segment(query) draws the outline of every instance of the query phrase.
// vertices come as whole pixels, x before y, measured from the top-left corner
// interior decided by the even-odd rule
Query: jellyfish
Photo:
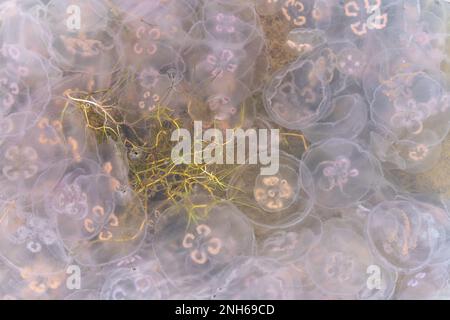
[[[303,132],[308,140],[315,143],[332,137],[353,140],[359,136],[364,129],[368,120],[368,106],[362,97],[356,93],[352,95],[344,95],[334,98],[331,102],[330,107],[325,116],[303,129]]]
[[[280,263],[275,260],[259,257],[241,257],[233,260],[226,269],[217,278],[211,290],[211,298],[221,300],[241,300],[252,299],[259,300],[282,299],[295,299],[300,290],[296,286],[300,287],[299,280],[295,278],[296,274],[294,269]]]
[[[361,225],[349,219],[343,218],[332,218],[323,223],[323,235],[319,242],[309,251],[306,260],[306,267],[315,284],[326,293],[338,297],[347,297],[347,299],[354,299],[366,295],[366,298],[378,295],[378,299],[384,299],[388,298],[392,295],[395,286],[396,276],[383,264],[372,253],[368,243],[364,237],[364,231]]]
[[[260,166],[242,165],[235,172],[230,182],[231,186],[227,196],[231,200],[236,201],[238,206],[253,223],[264,228],[276,228],[292,226],[301,221],[310,213],[315,197],[314,185],[311,173],[305,165],[293,156],[283,152],[280,152],[279,169],[276,174],[268,175],[263,175],[259,170]]]
[[[404,276],[402,280],[399,283],[396,298],[400,300],[416,300],[441,299],[441,292],[448,286],[449,276],[447,268],[443,265],[437,265],[435,266],[428,266]]]
[[[202,20],[201,23],[209,38],[220,42],[235,45],[244,45],[257,31],[257,16],[254,7],[246,3],[234,3],[213,1],[206,4],[203,8]]]
[[[298,173],[288,167],[281,167],[279,171],[276,175],[267,176],[263,175],[258,175],[255,182],[254,197],[259,206],[264,210],[268,212],[274,212],[286,209],[295,202],[298,191]]]
[[[162,271],[171,283],[182,290],[195,290],[199,293],[207,289],[209,283],[234,257],[252,255],[255,249],[253,229],[249,222],[237,208],[229,202],[219,202],[203,209],[204,205],[200,204],[192,206],[187,203],[186,207],[175,205],[162,213],[155,226],[155,235],[153,249],[156,257],[161,265]],[[197,217],[195,222],[189,222],[188,217],[193,214]]]
[[[276,259],[277,261],[289,263],[290,262],[296,262],[300,260],[315,246],[322,236],[322,223],[320,219],[314,216],[310,215],[299,223],[287,228],[267,229],[257,236],[257,249],[258,255]]]
[[[88,3],[81,1],[50,1],[46,8],[45,24],[51,33],[51,43],[49,49],[49,53],[52,60],[65,71],[85,72],[98,74],[116,71],[120,65],[117,62],[120,56],[116,46],[114,33],[117,29],[109,12],[108,8],[103,1],[96,0]]]
[[[442,209],[433,205],[412,199],[404,199],[400,198],[393,201],[383,201],[370,212],[367,228],[368,235],[371,245],[377,254],[387,263],[398,270],[409,271],[417,270],[432,262],[434,259],[443,260],[448,259],[448,252],[442,247],[446,240],[449,224],[446,212]]]
[[[344,208],[356,203],[362,199],[376,184],[376,178],[381,176],[380,167],[379,163],[371,154],[364,150],[357,144],[347,140],[334,138],[326,140],[311,147],[304,155],[303,160],[312,173],[316,187],[316,197],[318,205],[328,208]]]
[[[143,267],[133,269],[123,268],[118,268],[109,273],[105,282],[102,287],[100,295],[100,299],[107,300],[156,300],[167,299],[169,296],[169,290],[167,286],[167,281],[161,274],[147,266],[141,266]]]
[[[264,106],[271,119],[281,126],[289,129],[300,130],[305,128],[311,123],[322,116],[328,104],[329,96],[329,86],[322,77],[322,73],[317,73],[315,61],[299,59],[291,65],[276,73],[264,91]]]
[[[432,142],[440,142],[447,135],[449,128],[448,121],[443,120],[447,118],[450,107],[448,96],[441,84],[424,72],[396,75],[375,90],[374,97],[371,107],[371,115],[375,122],[379,125],[389,129],[398,139],[405,140],[417,140],[430,131],[435,133],[437,140]]]

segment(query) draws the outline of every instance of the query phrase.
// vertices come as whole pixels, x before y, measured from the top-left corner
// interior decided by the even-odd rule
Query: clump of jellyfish
[[[417,193],[401,179],[427,173],[444,157],[443,146],[450,129],[450,77],[442,67],[448,64],[448,23],[450,7],[447,1],[411,0],[129,0],[5,0],[0,5],[0,299],[444,299],[450,299],[450,200],[440,193]],[[86,127],[87,106],[97,101],[85,101],[74,92],[102,92],[108,97],[107,116],[116,108],[123,115],[122,124],[136,131],[142,140],[156,133],[138,120],[156,114],[164,105],[185,122],[202,121],[204,128],[278,129],[305,138],[307,146],[280,144],[278,173],[263,176],[260,163],[235,165],[226,181],[228,187],[218,200],[202,190],[176,199],[150,200],[147,205],[131,180],[130,162],[141,160],[139,150],[129,154],[115,139],[97,139],[94,124]],[[284,49],[295,58],[277,69],[271,67],[270,59],[275,54],[263,22],[272,16],[282,20],[288,32],[283,35]]]

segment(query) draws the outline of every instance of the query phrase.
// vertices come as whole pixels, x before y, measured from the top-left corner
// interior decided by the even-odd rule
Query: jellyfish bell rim
[[[316,108],[316,112],[310,117],[294,121],[295,122],[289,122],[274,111],[272,101],[278,94],[278,89],[283,82],[284,78],[307,64],[314,66],[314,62],[309,59],[317,51],[313,51],[304,57],[300,56],[297,60],[277,71],[266,84],[263,91],[263,103],[266,111],[274,122],[282,127],[293,130],[301,130],[310,126],[312,122],[319,120],[323,115],[327,106],[329,105],[331,96],[331,89],[329,85],[319,78],[322,99]],[[321,50],[326,47],[320,46],[316,50]]]
[[[257,203],[255,203],[258,208],[255,208],[260,216],[269,216],[275,214],[287,214],[290,218],[285,217],[281,223],[271,224],[259,220],[250,216],[243,209],[242,211],[246,217],[253,225],[257,227],[273,229],[290,227],[300,222],[308,216],[311,212],[315,202],[315,196],[313,180],[312,176],[309,170],[300,159],[284,151],[280,150],[280,160],[284,158],[286,162],[286,166],[292,166],[297,167],[298,176],[296,189],[298,189],[297,199],[287,208],[276,212],[268,212],[259,207]],[[253,165],[246,164],[238,166],[230,181],[230,187],[227,191],[227,199],[233,200],[233,193],[236,188],[232,187],[237,184],[244,171]],[[292,210],[287,210],[300,203],[304,203],[304,207],[302,211]],[[299,194],[304,192],[308,199],[300,199]],[[256,202],[252,191],[252,198],[245,199],[252,202]],[[252,183],[254,183],[256,179],[251,179]],[[281,160],[280,165],[284,164]]]
[[[324,146],[331,143],[338,143],[349,146],[354,151],[358,152],[358,155],[364,155],[367,164],[370,164],[372,172],[377,179],[373,179],[367,184],[366,191],[362,194],[356,199],[352,200],[348,200],[345,205],[338,205],[340,204],[332,205],[323,203],[319,201],[315,201],[315,205],[323,208],[332,210],[337,209],[343,209],[348,207],[355,203],[359,202],[367,196],[376,184],[378,179],[382,179],[383,177],[382,167],[378,159],[373,156],[369,150],[367,150],[356,141],[351,140],[342,138],[328,138],[330,139],[322,140],[311,145],[302,156],[302,160],[308,168],[312,175],[316,172],[320,164],[316,164],[313,172],[308,166],[308,160],[312,153],[316,149],[320,148],[323,150],[328,150]],[[318,187],[316,181],[314,181],[315,191]],[[326,156],[331,156],[328,152]],[[316,195],[316,199],[321,198]]]
[[[377,254],[378,258],[386,265],[395,270],[399,272],[408,272],[406,273],[415,272],[421,270],[424,266],[428,265],[433,258],[436,249],[434,245],[430,249],[426,259],[418,264],[408,266],[406,265],[401,266],[397,265],[384,255],[380,251],[375,243],[375,241],[372,236],[373,232],[370,232],[371,222],[376,214],[378,210],[391,204],[394,205],[402,203],[415,209],[418,209],[414,206],[415,200],[409,199],[410,201],[404,198],[398,197],[394,200],[383,201],[373,207],[369,215],[365,230],[366,230],[367,238],[368,242],[373,253]]]

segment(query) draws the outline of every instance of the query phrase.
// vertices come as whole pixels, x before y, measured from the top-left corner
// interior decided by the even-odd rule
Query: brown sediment
[[[278,15],[262,16],[260,18],[262,27],[266,37],[268,46],[269,60],[272,71],[278,70],[289,63],[295,60],[297,56],[293,50],[286,46],[287,36],[292,27],[291,25],[280,12]]]
[[[450,199],[450,135],[442,142],[442,153],[439,162],[430,170],[424,173],[417,175],[415,183],[418,189],[424,192],[433,192],[441,194],[446,199]],[[442,66],[442,71],[445,73],[447,82],[447,90],[450,86],[450,59],[446,59]],[[450,38],[447,38],[446,51],[448,56],[450,56]],[[450,32],[450,18],[447,21],[447,31]],[[448,10],[447,14],[450,14],[450,10]]]
[[[417,174],[415,178],[415,186],[419,192],[431,192],[438,193],[442,195],[446,198],[450,198],[450,135],[444,141],[442,145],[442,150],[441,157],[438,163],[430,170],[424,173]]]

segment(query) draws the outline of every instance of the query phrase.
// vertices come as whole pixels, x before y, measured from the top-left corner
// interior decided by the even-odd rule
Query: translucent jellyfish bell
[[[418,5],[411,2],[409,10],[405,10],[404,36],[402,45],[409,47],[409,51],[415,58],[415,60],[428,68],[439,70],[442,62],[447,59],[445,45],[448,32],[446,29],[446,21],[448,17],[447,9],[443,8],[447,5],[444,0],[431,3],[422,3]]]
[[[262,30],[258,29],[245,43],[239,44],[234,44],[219,40],[210,39],[207,33],[203,32],[200,26],[197,23],[191,30],[189,35],[192,40],[183,52],[183,56],[188,66],[189,71],[188,75],[191,80],[200,83],[207,83],[211,81],[217,82],[223,88],[227,86],[231,86],[234,84],[227,84],[224,80],[236,78],[243,81],[250,90],[255,90],[261,87],[268,69],[268,64],[267,45]]]
[[[315,185],[317,204],[324,207],[331,208],[340,208],[347,207],[361,200],[373,187],[376,183],[376,177],[381,174],[378,161],[372,157],[369,153],[356,144],[347,140],[339,139],[330,139],[312,146],[304,155],[304,161],[306,165],[310,170],[314,179]]]
[[[271,118],[278,124],[289,129],[300,130],[307,127],[311,123],[315,121],[323,115],[324,110],[328,103],[329,95],[329,89],[327,84],[317,72],[315,62],[311,60],[299,60],[276,73],[264,91],[264,105],[267,112]]]
[[[230,182],[230,186],[227,197],[232,201],[236,201],[237,205],[254,224],[268,228],[278,228],[291,226],[299,222],[307,216],[311,210],[314,199],[314,188],[311,174],[304,164],[292,156],[281,152],[279,160],[279,169],[276,174],[268,175],[261,174],[260,165],[242,165],[237,169]]]
[[[147,15],[152,13],[154,11],[158,11],[164,8],[167,1],[161,0],[157,0],[149,2],[143,2],[139,0],[131,0],[124,2],[120,0],[111,0],[112,4],[119,10],[127,15],[125,20],[132,19],[141,18]],[[169,1],[172,2],[174,1]]]
[[[370,248],[368,243],[365,239],[365,220],[355,215],[349,214],[349,210],[355,210],[352,208],[348,208],[342,213],[337,210],[321,209],[315,212],[324,220],[322,237],[318,239],[308,251],[305,257],[294,262],[295,269],[301,270],[304,275],[312,284],[308,285],[308,296],[314,299],[332,299],[383,300],[390,299],[394,293],[398,275],[396,271],[383,263],[379,258],[371,254],[370,264],[359,265],[354,261],[364,257],[365,253],[353,252],[347,256],[348,259],[332,258],[325,262],[326,257],[338,256],[343,258],[347,249],[342,248],[348,239],[354,239],[346,243],[350,246],[350,251],[355,250],[354,242],[361,241],[358,246],[366,252]],[[361,286],[358,291],[356,284],[351,290],[351,282],[357,280]],[[346,239],[341,239],[340,234],[351,233]],[[345,275],[346,270],[354,276],[353,280]],[[336,245],[332,250],[332,241]],[[365,275],[361,273],[365,269]],[[343,287],[339,282],[344,283]],[[352,262],[347,264],[348,260]]]
[[[211,295],[211,299],[226,300],[246,300],[250,299],[255,300],[290,299],[294,299],[298,296],[301,279],[300,274],[293,268],[284,265],[275,260],[261,257],[243,257],[234,259],[222,273],[218,277],[214,283],[214,288]]]
[[[416,198],[418,201],[413,201],[418,208],[424,213],[423,215],[427,221],[432,221],[436,226],[437,233],[432,229],[432,237],[437,239],[438,242],[430,261],[430,264],[434,265],[438,264],[442,264],[450,261],[450,249],[449,245],[450,241],[450,218],[448,214],[448,207],[440,199],[432,200],[429,196],[417,195]]]
[[[20,298],[17,295],[17,289],[15,285],[16,280],[19,276],[18,271],[10,267],[7,263],[0,259],[0,300],[16,300]]]
[[[317,142],[331,137],[347,139],[351,140],[356,138],[363,130],[368,120],[368,106],[362,97],[357,94],[345,95],[336,97],[331,101],[330,108],[322,118],[316,122],[305,128],[302,131],[307,139],[312,142]]]
[[[45,13],[45,5],[40,1],[30,1],[26,4],[22,1],[19,2],[14,0],[15,1],[4,1],[0,6],[0,21],[1,19],[0,37],[4,43],[16,44],[25,47],[29,50],[39,54],[44,57],[48,56],[47,47],[50,41],[50,34],[46,28],[43,25],[40,20]]]
[[[77,245],[82,241],[94,238],[108,221],[114,209],[112,190],[112,182],[109,177],[100,175],[83,176],[72,175],[68,174],[55,189],[50,198],[46,200],[47,208],[47,212],[55,216],[60,234],[67,247],[71,248]]]
[[[233,88],[233,86],[227,83],[240,78],[251,68],[254,63],[254,56],[250,56],[248,52],[242,48],[235,48],[220,44],[214,43],[202,42],[192,47],[184,53],[183,57],[188,65],[188,70],[189,80],[198,86],[200,86],[214,82],[222,85],[222,88]]]
[[[88,300],[86,301],[93,300],[98,300],[100,299],[99,295],[98,290],[94,289],[81,289],[75,291],[64,297],[64,300],[75,300],[79,301],[82,300]]]
[[[213,120],[222,121],[226,121],[232,126],[238,123],[241,119],[237,119],[242,115],[243,107],[242,105],[251,94],[247,87],[241,82],[237,82],[236,90],[228,91],[230,90],[213,90],[207,99],[206,103],[212,115]],[[250,104],[247,109],[251,109]],[[248,112],[249,115],[253,112]]]
[[[380,257],[390,265],[400,270],[415,270],[421,268],[434,259],[438,258],[444,260],[449,258],[448,251],[440,251],[443,247],[442,243],[446,243],[447,233],[447,229],[449,224],[446,212],[434,206],[409,199],[403,200],[399,200],[382,202],[371,211],[367,226],[367,230],[370,242],[373,249]]]
[[[3,258],[11,264],[18,268],[30,268],[30,272],[34,274],[48,274],[62,271],[69,261],[69,257],[57,232],[54,222],[46,217],[37,216],[18,205],[14,208],[10,208],[7,219],[0,220],[0,253]]]
[[[297,172],[293,169],[287,166],[281,166],[277,174],[268,176],[262,175],[258,175],[255,182],[254,197],[259,206],[264,210],[268,212],[277,212],[288,208],[295,202],[299,189]]]
[[[31,190],[35,181],[47,168],[65,158],[68,149],[64,142],[61,129],[61,122],[57,121],[53,121],[46,117],[39,117],[33,126],[25,130],[23,134],[11,137],[5,140],[0,147],[2,153],[0,165],[1,172],[0,178],[6,185],[16,186],[25,194]]]
[[[281,1],[281,14],[289,24],[291,26],[299,28],[307,28],[314,29],[321,23],[324,18],[323,10],[324,8],[323,4],[319,1],[307,1],[289,0]]]
[[[110,10],[104,1],[96,0],[87,2],[85,1],[75,0],[73,1],[50,1],[47,5],[47,10],[46,23],[52,34],[51,43],[49,50],[50,56],[55,63],[66,71],[81,72],[89,72],[98,74],[105,73],[111,73],[117,70],[120,65],[117,62],[119,55],[117,51],[113,33],[115,28],[111,18]]]
[[[317,287],[306,268],[305,259],[301,259],[287,265],[287,271],[291,273],[293,285],[295,292],[295,296],[294,296],[296,300],[321,300],[330,299],[329,295],[327,295]]]
[[[271,229],[265,230],[257,234],[257,252],[259,256],[263,256],[274,259],[278,261],[288,263],[300,260],[304,255],[308,253],[311,248],[316,245],[322,235],[322,223],[320,219],[310,215],[300,222],[292,226],[287,228]]]
[[[0,90],[1,94],[0,103],[0,115],[4,117],[11,113],[25,111],[29,110],[30,106],[30,94],[29,89],[23,81],[18,77],[10,73],[3,69],[0,73]]]
[[[440,292],[447,286],[450,279],[448,269],[445,265],[438,265],[434,266],[428,266],[413,273],[405,274],[399,283],[395,297],[396,299],[403,300],[421,300],[436,299],[440,298]]]
[[[136,269],[123,268],[119,268],[109,273],[106,280],[101,289],[100,298],[104,300],[156,300],[167,299],[169,296],[169,290],[167,284],[167,280],[160,274],[150,267],[144,267],[134,268]]]
[[[227,3],[216,1],[209,1],[203,8],[203,27],[211,39],[235,45],[241,45],[248,41],[249,39],[255,31],[257,23],[257,16],[254,7],[246,3],[241,3],[237,4],[231,3]]]
[[[343,74],[347,76],[352,76],[358,78],[362,76],[365,67],[367,62],[366,60],[367,58],[365,54],[360,50],[354,46],[345,47],[337,53],[337,67],[339,71]]]
[[[29,98],[33,103],[33,111],[39,113],[49,100],[50,96],[50,85],[61,78],[61,71],[51,65],[48,61],[37,54],[19,45],[3,43],[0,49],[0,71],[3,76],[0,84],[6,88],[6,93],[11,94],[1,98],[5,99],[3,103],[12,103],[11,100],[16,101],[21,97],[29,94]]]
[[[249,66],[251,66],[243,75],[239,77],[252,91],[257,90],[261,90],[264,84],[266,79],[266,75],[269,71],[270,67],[268,49],[267,43],[263,33],[257,33],[243,48],[246,52],[248,58],[243,61],[243,63],[248,63]]]
[[[386,49],[382,50],[366,63],[367,65],[363,74],[362,81],[364,91],[366,99],[370,104],[374,99],[374,92],[387,81],[396,77],[399,79],[405,76],[402,74],[415,74],[424,70],[422,62],[415,61],[409,54],[408,48],[400,48],[398,49]]]
[[[382,128],[380,127],[370,133],[370,143],[372,152],[383,164],[385,168],[390,168],[399,169],[406,172],[413,173],[419,173],[427,171],[433,168],[438,162],[441,157],[442,146],[438,135],[432,131],[423,132],[413,140],[405,140],[397,139],[393,134]]]
[[[305,55],[304,59],[308,59],[314,61],[314,70],[313,74],[325,84],[329,85],[329,91],[333,98],[349,95],[358,96],[360,93],[360,84],[362,80],[362,76],[369,59],[368,54],[364,51],[360,50],[354,43],[340,39],[338,41],[330,43],[327,42],[312,49],[310,54]],[[323,117],[331,109],[330,102],[324,107]]]
[[[220,202],[212,205],[203,204],[197,205],[181,204],[175,205],[162,213],[155,226],[155,234],[153,248],[162,270],[170,282],[180,289],[190,290],[196,288],[201,291],[225,266],[231,262],[234,257],[243,256],[251,256],[254,251],[254,239],[253,228],[238,209],[229,202]],[[196,220],[188,220],[191,214],[197,214]]]
[[[189,3],[189,0],[179,0],[173,1],[161,1],[166,3],[160,8],[153,10],[150,14],[146,14],[144,20],[151,25],[158,26],[161,32],[160,41],[169,45],[177,50],[182,50],[189,40],[188,32],[189,32],[196,20],[197,16],[197,3]],[[138,14],[133,17],[136,18]]]
[[[306,267],[311,277],[316,285],[327,294],[350,298],[356,298],[367,289],[370,273],[368,273],[369,267],[376,268],[380,273],[380,277],[384,277],[393,282],[385,284],[380,298],[387,298],[392,294],[396,278],[386,278],[383,266],[378,263],[372,254],[368,243],[365,241],[362,229],[359,225],[351,220],[339,218],[332,218],[323,223],[323,234],[320,241],[308,254],[306,260]]]
[[[146,269],[150,272],[156,272],[161,274],[160,268],[155,256],[153,249],[153,229],[155,217],[161,213],[155,209],[154,215],[149,218],[148,223],[149,227],[137,251],[136,251],[129,255],[127,255],[116,261],[108,265],[103,268],[105,276],[112,270],[113,271],[117,269],[127,269],[135,271],[145,272]]]
[[[403,11],[403,2],[398,0],[392,1],[388,1],[378,0],[374,1],[364,0],[351,0],[347,1],[330,1],[329,7],[331,7],[332,14],[329,20],[331,22],[327,26],[328,37],[334,39],[340,39],[344,38],[349,40],[354,43],[358,42],[364,44],[371,41],[376,37],[383,37],[402,23]]]
[[[79,241],[76,246],[72,249],[73,258],[80,264],[84,266],[96,266],[109,264],[118,262],[126,257],[134,254],[141,246],[145,238],[147,231],[146,225],[147,215],[143,206],[142,201],[134,191],[124,187],[126,191],[120,195],[117,185],[115,185],[114,194],[114,209],[109,216],[106,217],[105,223],[98,228],[96,224],[88,220],[83,223],[89,230],[86,231],[93,231],[92,226],[95,228],[93,237]],[[93,211],[100,219],[104,218],[101,207],[94,207]]]
[[[100,165],[96,162],[87,158],[77,159],[78,161],[67,158],[56,162],[51,165],[38,176],[31,190],[31,198],[35,206],[35,210],[40,210],[38,214],[43,214],[47,215],[47,208],[48,210],[48,216],[53,218],[53,214],[64,209],[60,207],[55,211],[50,209],[50,207],[44,208],[46,206],[41,206],[46,202],[43,200],[52,200],[47,203],[49,206],[51,201],[55,201],[55,205],[58,201],[54,196],[58,194],[60,185],[58,186],[64,179],[70,180],[80,176],[94,176],[100,173],[101,169]]]
[[[130,190],[119,196],[119,187],[123,187],[118,180],[108,174],[96,163],[86,159],[82,161],[51,167],[39,177],[32,191],[33,199],[33,213],[48,216],[54,223],[60,239],[71,252],[71,257],[80,265],[92,267],[116,262],[138,250],[146,234],[146,215],[140,198]],[[65,173],[64,177],[58,176],[61,171]]]
[[[226,129],[242,127],[246,122],[250,125],[256,113],[255,104],[251,97],[251,92],[243,82],[230,78],[228,80],[223,79],[228,85],[223,86],[222,84],[216,82],[210,83],[199,89],[201,101],[198,103],[192,103],[188,105],[188,112],[191,118],[197,121],[201,120],[210,125],[214,124],[218,127]]]
[[[66,281],[68,276],[65,271],[61,271],[49,273],[34,273],[36,266],[31,263],[28,266],[14,272],[10,274],[10,277],[6,288],[8,288],[9,294],[4,297],[5,299],[18,300],[51,300],[60,299],[66,295],[69,291],[66,285]]]
[[[446,136],[450,128],[450,126],[447,120],[450,116],[450,100],[448,95],[439,83],[425,73],[419,73],[398,75],[388,81],[377,89],[374,94],[374,99],[371,105],[371,115],[374,121],[385,127],[390,129],[399,139],[408,139],[413,140],[428,131],[433,131],[437,136],[438,142]]]
[[[134,19],[124,24],[118,33],[116,41],[123,58],[123,63],[126,68],[131,69],[138,73],[143,69],[150,66],[158,70],[163,70],[172,68],[176,74],[177,78],[181,78],[181,76],[184,71],[184,65],[176,49],[162,39],[163,32],[158,24],[152,24],[140,19]]]
[[[160,105],[169,103],[172,93],[174,83],[174,79],[165,74],[161,74],[159,69],[148,65],[138,73],[133,75],[120,91],[120,96],[119,100],[124,109],[131,121],[137,117],[137,118],[154,113]]]

